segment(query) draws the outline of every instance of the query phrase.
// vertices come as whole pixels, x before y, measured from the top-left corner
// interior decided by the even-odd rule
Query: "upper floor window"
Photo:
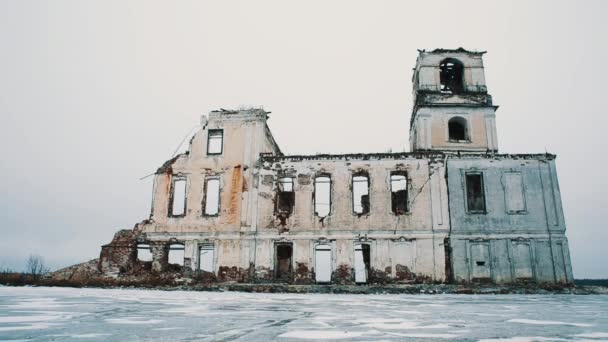
[[[208,132],[207,151],[207,155],[218,155],[223,153],[223,130],[219,129],[210,129]]]
[[[481,173],[466,173],[465,177],[466,189],[466,197],[467,211],[470,213],[478,213],[485,214],[486,211],[485,196],[483,174]]]
[[[186,211],[186,188],[187,182],[185,177],[177,176],[173,176],[171,196],[169,203],[170,205],[169,211],[169,215],[175,217],[184,216]]]
[[[294,182],[294,178],[290,177],[283,177],[279,179],[277,185],[278,189],[275,209],[277,214],[286,214],[288,215],[292,213],[295,202]]]
[[[359,175],[353,176],[352,183],[353,205],[353,210],[355,214],[361,215],[368,214],[370,210],[369,187],[369,179],[367,175]]]
[[[204,209],[204,216],[214,216],[218,215],[219,211],[220,180],[217,178],[210,178],[206,180],[205,186]]]
[[[400,215],[404,214],[408,212],[408,205],[407,178],[404,172],[397,171],[391,173],[390,179],[391,193],[391,204],[392,212],[396,215]]]
[[[448,122],[448,133],[450,141],[468,141],[467,126],[467,122],[464,118],[460,117],[452,117]]]
[[[456,59],[452,58],[447,58],[440,63],[440,80],[441,88],[440,88],[442,92],[458,94],[464,92],[463,79],[464,67],[462,63]]]
[[[328,216],[330,212],[331,202],[331,178],[328,176],[317,176],[314,181],[314,209],[316,214],[320,217],[324,217]]]

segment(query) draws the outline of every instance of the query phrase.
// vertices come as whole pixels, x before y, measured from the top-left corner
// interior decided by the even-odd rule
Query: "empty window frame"
[[[137,244],[137,260],[140,261],[145,262],[149,262],[153,260],[151,249],[149,244]]]
[[[206,243],[201,245],[199,252],[199,270],[212,273],[214,272],[214,245],[211,243]]]
[[[175,243],[169,246],[168,261],[169,264],[179,265],[180,266],[184,266],[184,260],[185,256],[184,245]]]
[[[408,212],[408,185],[406,173],[402,172],[392,172],[390,176],[391,198],[391,207],[393,214],[398,215],[402,215]]]
[[[219,155],[223,153],[223,130],[219,129],[210,129],[208,132],[207,151],[207,155]]]
[[[456,59],[451,58],[447,58],[440,63],[440,88],[442,92],[448,93],[452,93],[456,94],[464,92],[463,77],[464,71],[464,67],[462,63]]]
[[[220,194],[220,178],[208,178],[205,183],[204,210],[203,212],[205,216],[216,216],[219,214]]]
[[[172,187],[169,212],[170,216],[177,217],[184,216],[186,212],[186,195],[187,179],[184,177],[174,177],[172,183]]]
[[[320,244],[315,247],[315,266],[314,270],[315,274],[315,281],[318,283],[327,283],[331,282],[332,264],[331,246],[326,244]]]
[[[353,208],[353,212],[358,215],[363,215],[369,213],[370,209],[369,188],[369,179],[367,175],[354,175],[352,181]]]
[[[295,202],[294,182],[294,178],[290,177],[281,177],[278,181],[277,186],[276,209],[277,214],[290,214],[292,213]]]
[[[466,197],[467,211],[470,213],[485,213],[486,211],[485,195],[484,186],[483,173],[465,173],[466,193]]]
[[[314,181],[314,206],[315,214],[320,217],[324,217],[328,216],[331,210],[331,178],[328,176],[317,176]]]
[[[452,117],[448,122],[448,137],[449,141],[457,142],[464,141],[468,141],[467,122],[465,118],[459,117]]]

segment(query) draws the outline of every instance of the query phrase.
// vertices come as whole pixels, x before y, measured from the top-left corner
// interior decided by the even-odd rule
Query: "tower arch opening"
[[[465,118],[459,117],[452,117],[448,122],[448,135],[449,141],[465,141],[469,140],[468,136],[467,127],[467,122]]]
[[[440,86],[441,92],[450,93],[456,94],[464,92],[463,78],[464,74],[464,67],[462,63],[458,60],[453,58],[448,58],[443,60],[440,64]]]

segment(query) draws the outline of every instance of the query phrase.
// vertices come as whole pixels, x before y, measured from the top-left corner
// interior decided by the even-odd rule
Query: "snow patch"
[[[574,335],[572,335],[576,337],[587,338],[608,338],[608,333],[604,332],[593,332],[591,333],[585,333]]]
[[[364,332],[356,332],[321,330],[294,330],[280,335],[277,337],[311,340],[316,340],[349,339],[362,336]]]
[[[575,323],[556,321],[544,321],[540,320],[520,319],[512,319],[507,321],[507,322],[518,323],[526,324],[543,325],[565,325],[581,327],[590,327],[594,326],[593,324],[579,323]]]
[[[124,318],[105,319],[106,322],[113,324],[156,324],[164,322],[162,321],[164,320],[152,319],[145,319],[142,317],[126,317]]]

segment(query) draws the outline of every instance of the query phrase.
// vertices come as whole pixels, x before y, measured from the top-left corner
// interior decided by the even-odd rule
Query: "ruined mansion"
[[[188,151],[167,161],[155,172],[151,215],[132,229],[118,231],[110,243],[102,247],[98,268],[106,275],[158,273],[195,274],[210,282],[226,282],[315,284],[413,283],[417,282],[572,283],[573,279],[554,154],[499,154],[495,116],[497,108],[487,90],[481,53],[461,49],[420,51],[413,74],[413,107],[410,123],[410,153],[284,155],[267,127],[268,113],[261,109],[219,110],[202,117],[201,126],[190,142]]]

